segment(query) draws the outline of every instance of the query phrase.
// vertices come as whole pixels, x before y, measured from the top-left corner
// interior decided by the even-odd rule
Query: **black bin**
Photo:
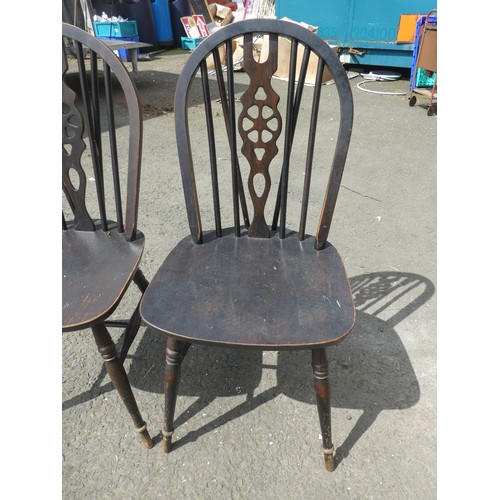
[[[189,0],[170,0],[169,6],[170,10],[170,16],[174,42],[177,47],[181,47],[181,37],[187,36],[183,24],[180,19],[181,17],[190,16],[191,12]]]

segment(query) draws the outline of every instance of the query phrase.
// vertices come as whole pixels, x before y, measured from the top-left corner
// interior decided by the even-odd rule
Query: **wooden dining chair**
[[[108,319],[117,308],[130,284],[134,282],[142,294],[149,283],[139,268],[144,246],[144,235],[137,229],[138,202],[142,144],[142,113],[136,89],[127,71],[116,55],[99,40],[77,27],[63,23],[62,28],[63,45],[62,58],[62,176],[63,200],[62,235],[62,332],[90,329],[111,380],[123,401],[145,446],[151,448],[152,442],[135,400],[123,363],[141,323],[139,304],[128,320],[112,322]],[[109,326],[125,327],[124,340],[119,355],[108,330]],[[120,136],[127,145],[123,154],[120,149]],[[117,95],[120,100],[120,107],[113,102]],[[121,124],[128,123],[128,127],[118,127],[117,120]],[[74,53],[77,59],[68,57],[69,52]]]
[[[339,342],[349,334],[354,325],[355,309],[344,265],[335,247],[327,240],[349,146],[353,117],[353,103],[349,80],[335,52],[314,33],[297,24],[279,20],[258,19],[242,21],[226,26],[203,41],[186,62],[178,81],[175,102],[175,122],[178,151],[190,232],[170,252],[152,280],[141,301],[141,315],[146,324],[167,336],[165,380],[165,416],[163,432],[164,451],[171,451],[175,408],[182,360],[191,344],[266,350],[305,349],[312,351],[312,367],[326,468],[331,471],[334,467],[326,348]],[[306,227],[308,217],[316,217],[316,236],[309,236]],[[288,70],[288,78],[273,78],[283,66]],[[335,84],[327,87],[321,84],[329,72]],[[311,72],[316,75],[312,86],[306,86],[306,76]],[[232,54],[241,48],[242,60],[235,61]],[[296,134],[298,122],[307,132]],[[327,137],[318,155],[320,137]],[[232,71],[242,64],[243,72]]]

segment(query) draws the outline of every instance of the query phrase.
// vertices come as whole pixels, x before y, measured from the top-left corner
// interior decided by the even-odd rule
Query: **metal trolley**
[[[409,97],[409,104],[411,108],[416,104],[417,100],[416,94],[422,95],[429,98],[428,116],[431,116],[437,112],[437,107],[434,103],[437,98],[437,10],[431,10],[426,17],[421,34],[417,33],[418,41],[418,52],[414,70],[412,74]],[[435,73],[434,82],[431,89],[423,87],[415,87],[419,67]]]

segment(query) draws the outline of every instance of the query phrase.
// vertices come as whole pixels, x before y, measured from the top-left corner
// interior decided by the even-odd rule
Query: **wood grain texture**
[[[62,325],[63,331],[75,330],[88,327],[97,321],[101,321],[111,314],[125,292],[135,273],[138,268],[144,246],[144,236],[139,231],[137,239],[132,242],[127,242],[123,233],[119,234],[115,228],[107,232],[98,231],[94,232],[69,229],[62,232]]]
[[[329,245],[322,251],[314,251],[314,240],[311,236],[299,243],[295,233],[290,233],[281,241],[276,234],[269,239],[241,238],[226,233],[221,239],[206,234],[204,245],[195,245],[189,237],[184,238],[169,255],[150,284],[141,305],[141,314],[145,322],[154,328],[182,340],[229,346],[290,349],[332,344],[342,339],[352,329],[355,313],[348,282],[341,259],[334,247]]]

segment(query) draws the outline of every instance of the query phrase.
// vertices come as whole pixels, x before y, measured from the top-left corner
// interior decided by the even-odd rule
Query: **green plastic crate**
[[[431,76],[427,76],[425,68],[418,68],[417,71],[415,82],[415,87],[417,88],[428,87],[433,87],[435,81],[436,75],[434,72]]]
[[[203,38],[197,38],[181,37],[181,48],[184,50],[189,50],[194,51],[194,50],[203,40]]]

